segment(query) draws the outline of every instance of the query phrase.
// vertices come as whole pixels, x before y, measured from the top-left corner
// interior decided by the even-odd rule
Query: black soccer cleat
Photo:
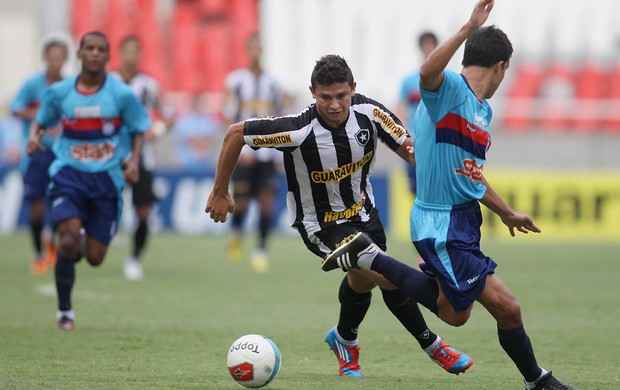
[[[340,268],[346,271],[350,269],[359,269],[358,263],[359,255],[365,253],[374,253],[378,251],[377,247],[367,235],[361,232],[360,232],[347,236],[327,258],[322,263],[322,268],[325,272]]]
[[[552,372],[549,372],[543,376],[536,381],[536,386],[532,390],[576,390],[575,388],[569,385],[563,383],[554,377],[552,376]],[[526,390],[529,388],[526,385]]]

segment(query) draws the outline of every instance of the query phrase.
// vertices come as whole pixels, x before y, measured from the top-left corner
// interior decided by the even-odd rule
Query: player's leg
[[[122,194],[120,189],[110,188],[108,194],[113,191],[118,191],[116,198],[106,195],[106,197],[100,197],[96,195],[89,200],[89,206],[84,223],[84,227],[86,234],[86,242],[84,250],[84,255],[89,264],[93,266],[98,266],[102,264],[105,258],[109,244],[116,233],[122,209]]]
[[[231,220],[231,238],[228,250],[228,261],[237,262],[241,260],[243,228],[243,224],[248,206],[251,199],[252,184],[251,181],[252,170],[251,165],[239,163],[236,167],[231,179],[233,192],[233,199],[235,203],[235,208]]]
[[[479,301],[497,321],[499,342],[502,347],[515,364],[522,375],[528,389],[542,388],[565,389],[571,389],[571,387],[560,382],[549,373],[538,365],[530,339],[524,328],[522,319],[520,306],[514,296],[500,279],[495,274],[486,276],[486,286],[478,298]]]
[[[141,256],[146,244],[149,233],[148,221],[152,204],[156,199],[152,189],[153,178],[152,173],[141,166],[139,179],[137,183],[132,186],[132,201],[134,206],[137,222],[137,227],[134,233],[132,250],[131,254],[126,260],[124,266],[124,274],[127,279],[136,281],[143,279],[143,270],[141,262]]]
[[[72,291],[75,281],[75,263],[81,258],[80,247],[80,231],[82,227],[82,221],[76,217],[72,217],[61,221],[56,225],[56,230],[58,237],[58,241],[55,271],[55,278],[58,301],[57,326],[58,330],[73,330],[75,318],[71,300]]]
[[[251,262],[252,267],[256,272],[263,273],[268,270],[267,245],[267,241],[270,234],[273,216],[274,204],[277,181],[277,175],[274,162],[258,162],[256,166],[257,170],[252,184],[253,188],[253,193],[256,193],[256,198],[258,202],[260,212],[259,219],[259,237],[258,246],[254,251],[252,255]]]
[[[39,152],[29,158],[28,165],[24,175],[24,198],[29,207],[29,224],[36,256],[35,260],[30,269],[33,274],[43,274],[47,272],[48,266],[53,266],[55,261],[55,253],[51,258],[48,252],[50,249],[55,251],[55,248],[48,248],[48,246],[53,245],[53,239],[48,243],[43,241],[44,220],[45,214],[47,189],[49,182],[48,170],[49,166],[54,159],[53,151]]]

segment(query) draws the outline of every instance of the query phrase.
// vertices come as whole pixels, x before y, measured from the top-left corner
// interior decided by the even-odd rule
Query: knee
[[[470,316],[470,311],[464,312],[442,313],[440,310],[439,314],[439,318],[444,322],[454,327],[460,327],[466,324]]]
[[[516,300],[512,300],[510,303],[505,305],[500,321],[505,323],[509,323],[511,327],[515,327],[520,325],[522,323],[521,310],[520,306]]]
[[[100,266],[103,262],[104,259],[103,256],[91,255],[87,255],[86,258],[87,261],[91,266],[96,267]]]
[[[58,245],[58,249],[61,255],[68,258],[76,258],[79,254],[79,235],[69,234],[64,234],[59,237]]]

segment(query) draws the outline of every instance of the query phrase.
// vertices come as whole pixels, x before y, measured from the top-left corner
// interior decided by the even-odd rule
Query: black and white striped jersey
[[[349,221],[367,221],[374,206],[374,199],[370,180],[377,146],[378,139],[393,150],[398,149],[409,135],[397,117],[379,103],[360,94],[354,94],[349,112],[349,116],[345,124],[339,128],[329,128],[318,115],[315,105],[311,105],[298,114],[280,117],[257,118],[245,121],[244,136],[246,144],[254,148],[269,147],[284,151],[284,162],[288,185],[287,204],[292,226],[308,236],[329,226]]]

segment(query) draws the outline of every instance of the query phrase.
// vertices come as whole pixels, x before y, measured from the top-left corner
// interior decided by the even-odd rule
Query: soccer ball
[[[268,338],[264,336],[256,334],[249,334],[241,337],[234,341],[228,352],[227,359],[227,364],[229,372],[233,379],[243,386],[250,388],[258,388],[266,385],[272,381],[277,376],[281,366],[281,356],[278,348],[274,342]]]

